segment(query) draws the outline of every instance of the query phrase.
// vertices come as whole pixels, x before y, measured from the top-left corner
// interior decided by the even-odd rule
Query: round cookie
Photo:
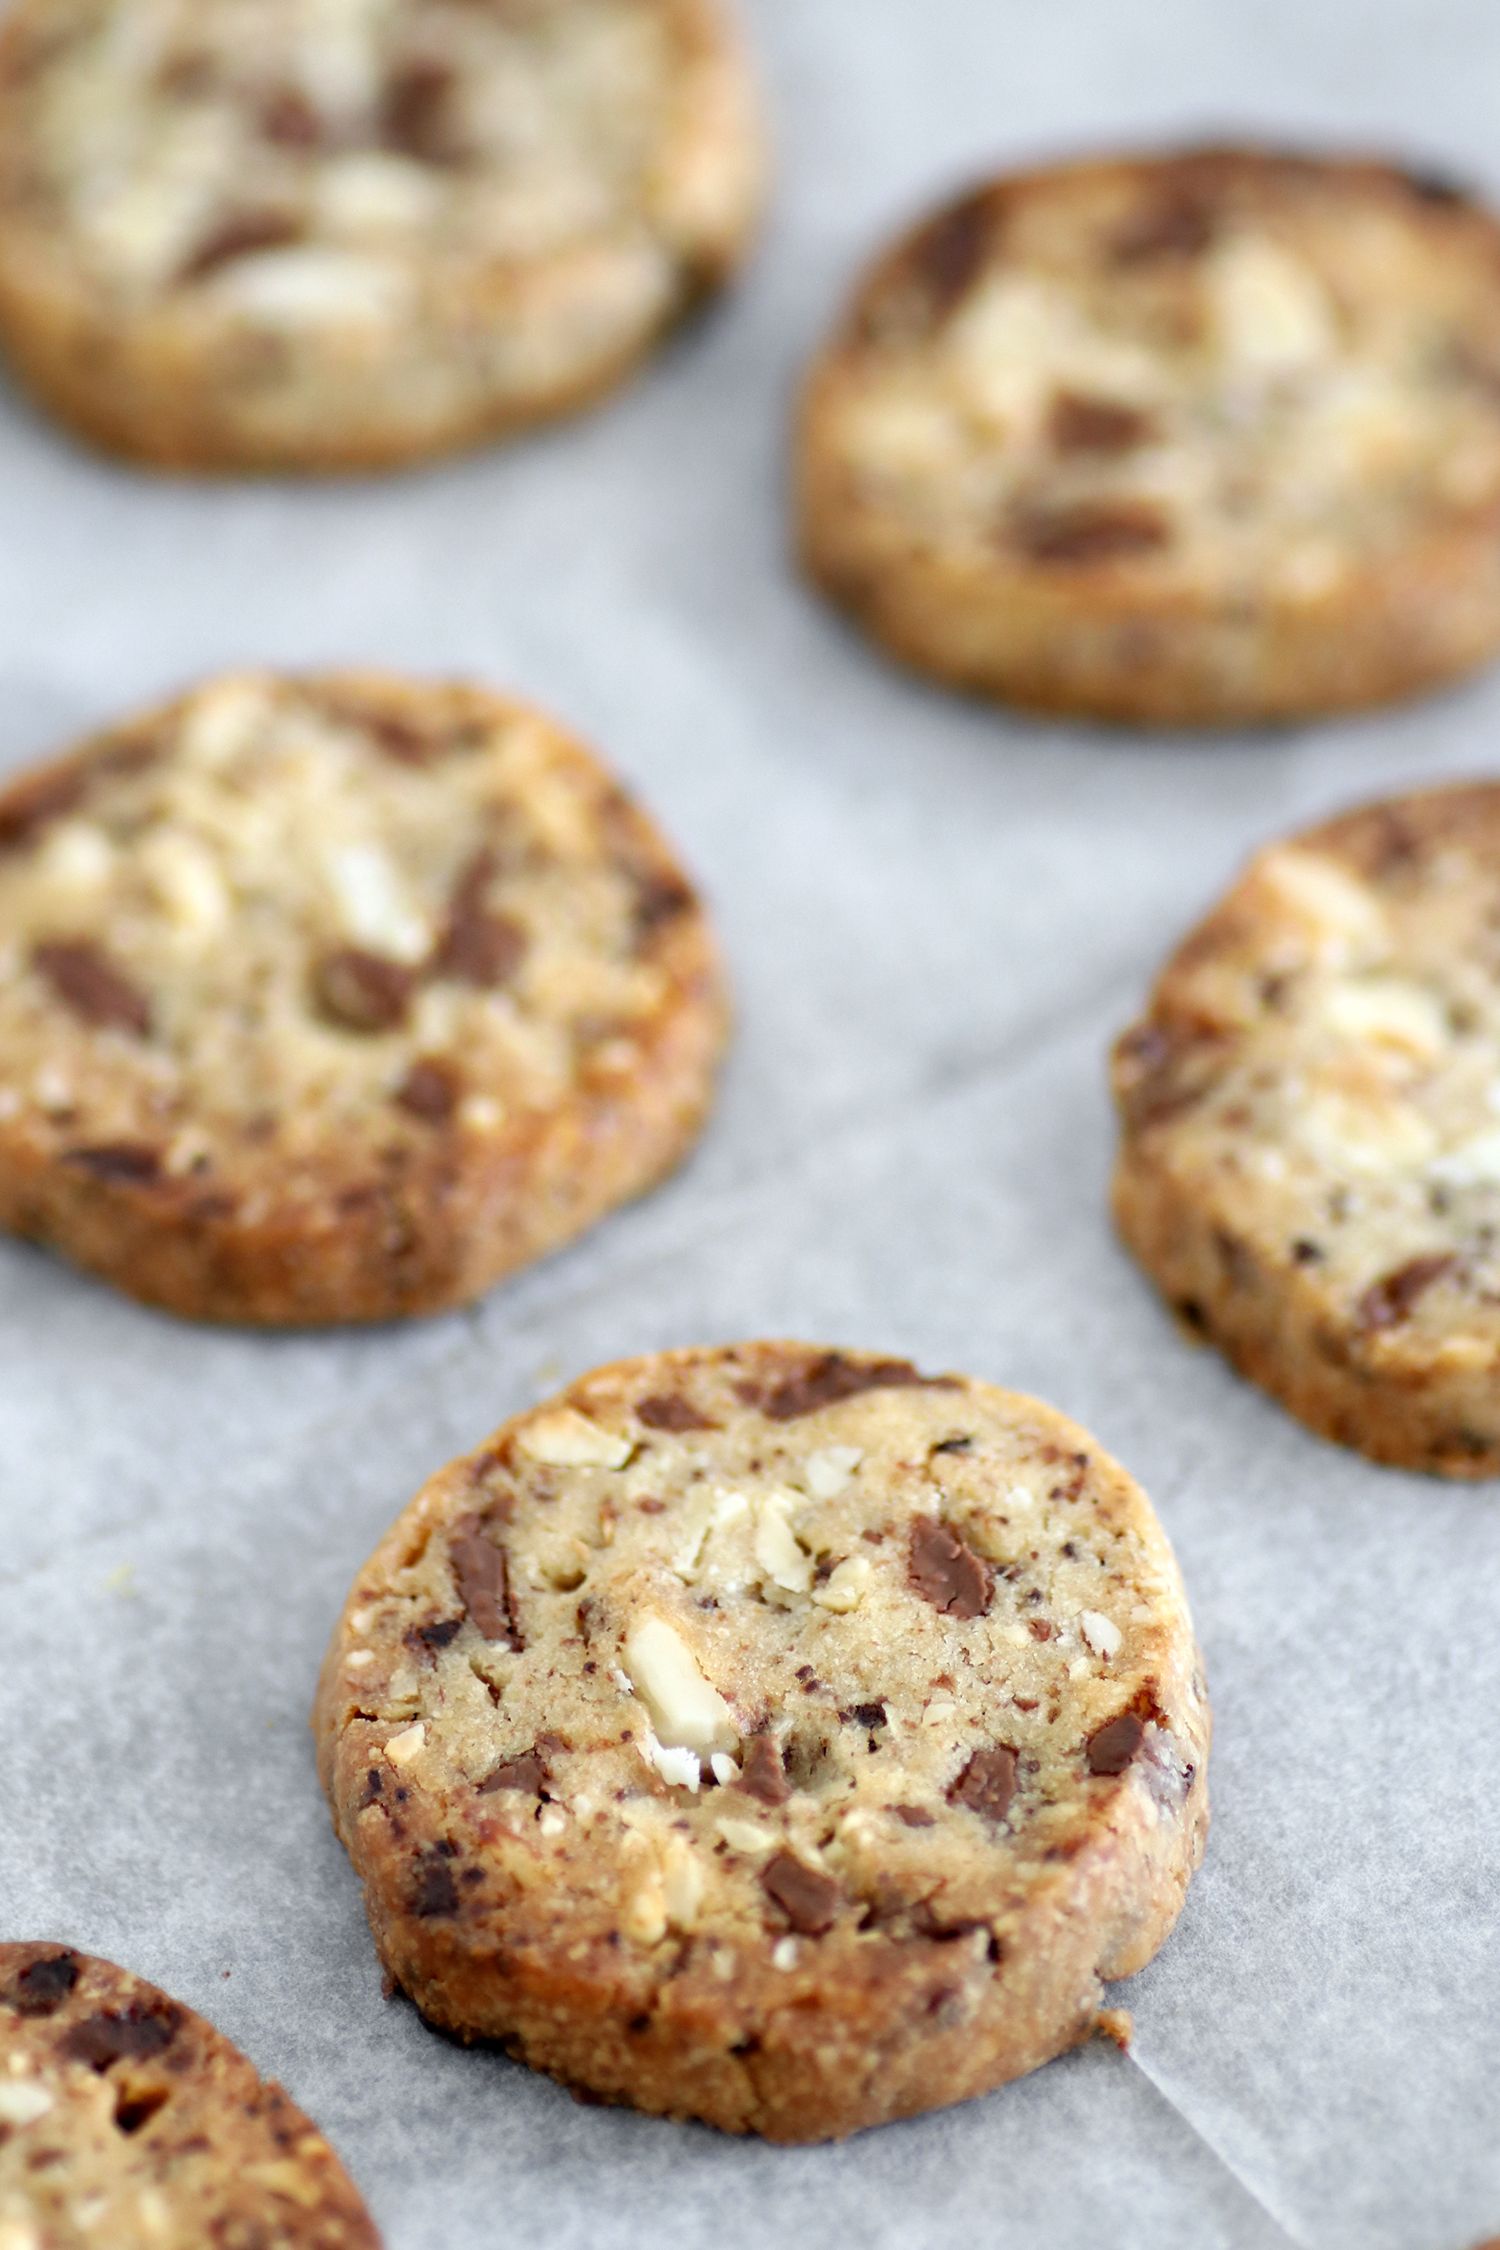
[[[1400,697],[1464,672],[1500,647],[1500,223],[1449,184],[1382,164],[1227,149],[1090,161],[997,179],[936,214],[875,265],[811,376],[800,423],[801,544],[810,573],[899,657],[948,681],[1030,707],[1138,722],[1201,724],[1285,719]]]
[[[0,334],[24,380],[51,410],[96,443],[169,469],[328,472],[393,464],[471,444],[577,406],[616,383],[687,306],[728,277],[744,251],[760,197],[760,141],[747,61],[716,0],[313,0],[19,0],[0,35]]]
[[[1384,1462],[1466,1478],[1500,1473],[1500,784],[1479,783],[1429,791],[1359,809],[1263,851],[1163,969],[1145,1015],[1118,1043],[1113,1071],[1123,1126],[1114,1205],[1125,1239],[1180,1314],[1312,1429]]]
[[[701,1129],[728,1013],[714,942],[694,892],[659,833],[597,761],[538,713],[475,688],[353,673],[310,676],[232,675],[114,729],[0,791],[0,1227],[44,1241],[142,1300],[197,1318],[283,1324],[378,1320],[462,1303],[652,1184],[678,1161]]]
[[[1145,1496],[1081,1430],[1047,1407],[975,1381],[920,1375],[909,1363],[778,1342],[654,1355],[594,1372],[431,1479],[361,1572],[332,1641],[314,1715],[322,1777],[359,1876],[381,1960],[430,2021],[466,2039],[497,2039],[525,2062],[608,2100],[784,2141],[819,2141],[980,2093],[1119,2021],[1101,2008],[1101,1979],[1133,1974],[1174,1924],[1206,1834],[1209,1715],[1178,1569]]]
[[[379,2236],[353,2184],[312,2122],[207,2021],[125,1970],[52,1943],[0,1943],[0,2250],[202,2250],[209,2242],[244,2250],[379,2250]]]

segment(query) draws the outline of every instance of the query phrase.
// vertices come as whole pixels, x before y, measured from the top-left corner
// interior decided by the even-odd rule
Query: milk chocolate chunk
[[[870,1390],[918,1385],[928,1382],[910,1362],[895,1359],[855,1362],[834,1351],[812,1358],[803,1371],[781,1383],[757,1400],[763,1413],[774,1421],[792,1421]]]
[[[480,1794],[511,1792],[541,1796],[546,1780],[546,1768],[537,1748],[501,1761],[478,1786]]]
[[[495,866],[494,855],[487,851],[477,854],[462,873],[452,893],[446,929],[434,961],[435,974],[484,989],[495,989],[511,981],[529,946],[526,931],[513,917],[491,909],[486,901]]]
[[[1048,439],[1056,451],[1063,453],[1119,454],[1133,450],[1149,441],[1156,431],[1153,417],[1147,412],[1120,401],[1064,388],[1055,395],[1048,419]]]
[[[780,1749],[771,1736],[764,1734],[754,1737],[745,1745],[737,1787],[768,1806],[782,1805],[792,1796],[792,1788],[785,1771]]]
[[[397,1106],[422,1122],[435,1125],[447,1123],[453,1116],[457,1108],[461,1090],[457,1074],[450,1064],[436,1059],[418,1058],[409,1068],[393,1096]]]
[[[78,1956],[70,1951],[61,1951],[56,1954],[37,1959],[22,1969],[8,1998],[9,2004],[25,2017],[43,2018],[53,2015],[75,1988],[80,1974]]]
[[[1355,1311],[1355,1326],[1364,1333],[1377,1332],[1408,1320],[1424,1294],[1437,1283],[1457,1271],[1460,1261],[1456,1253],[1436,1253],[1416,1257],[1378,1279],[1360,1296]]]
[[[171,2002],[132,2002],[118,2011],[104,2011],[81,2020],[63,2037],[62,2052],[101,2074],[122,2059],[143,2060],[162,2053],[173,2041],[181,2022],[180,2012]]]
[[[1086,1748],[1088,1770],[1095,1775],[1113,1777],[1123,1773],[1135,1759],[1145,1739],[1145,1721],[1136,1711],[1126,1710],[1104,1724],[1089,1737]]]
[[[145,996],[94,940],[83,938],[42,941],[33,949],[32,964],[51,988],[54,995],[76,1018],[94,1028],[119,1030],[144,1039],[151,1031],[151,1008]]]
[[[1030,561],[1064,568],[1110,562],[1161,551],[1171,543],[1171,527],[1163,511],[1150,501],[1123,500],[1091,500],[1022,510],[1014,521],[1013,535],[1017,544]]]
[[[956,1620],[971,1620],[988,1612],[992,1596],[993,1580],[992,1567],[976,1554],[948,1524],[924,1515],[915,1520],[910,1534],[908,1572],[912,1587],[935,1607]]]
[[[471,1517],[454,1537],[450,1550],[458,1594],[473,1625],[486,1640],[517,1650],[521,1644],[512,1613],[505,1552],[483,1530],[479,1519]]]
[[[1005,1820],[1017,1786],[1018,1757],[1014,1749],[1003,1744],[976,1749],[948,1791],[948,1801],[966,1808],[997,1824]]]
[[[811,1936],[823,1935],[834,1925],[841,1896],[838,1884],[830,1877],[810,1867],[791,1852],[779,1851],[768,1861],[761,1874],[762,1886],[780,1908],[794,1932]]]
[[[363,948],[350,946],[330,951],[315,965],[314,990],[322,1015],[340,1028],[373,1035],[397,1029],[405,1020],[416,982],[412,971],[402,963]]]
[[[634,1410],[637,1418],[648,1427],[664,1432],[679,1433],[710,1430],[718,1426],[701,1412],[686,1397],[676,1393],[653,1394],[637,1401]]]

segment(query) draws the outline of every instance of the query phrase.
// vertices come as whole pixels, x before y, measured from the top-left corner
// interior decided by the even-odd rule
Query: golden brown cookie
[[[875,265],[813,373],[801,412],[798,501],[803,552],[811,574],[897,655],[946,680],[1024,705],[1127,721],[1209,723],[1286,719],[1404,696],[1466,671],[1500,647],[1500,223],[1449,184],[1384,165],[1227,148],[1076,163],[995,180],[930,218]]]
[[[326,1660],[315,1717],[321,1772],[387,1968],[431,2021],[466,2039],[499,2039],[522,2060],[608,2100],[790,2142],[825,2139],[984,2092],[1101,2029],[1101,1979],[1128,1976],[1152,1957],[1175,1921],[1206,1835],[1209,1715],[1181,1581],[1165,1537],[1139,1487],[1076,1426],[1041,1404],[962,1377],[923,1377],[909,1363],[780,1342],[628,1360],[588,1376],[431,1479],[360,1573]]]
[[[207,2250],[379,2250],[379,2236],[353,2184],[312,2122],[207,2021],[125,1970],[55,1944],[0,1943],[0,2245],[5,2250]]]
[[[727,1009],[714,943],[699,901],[660,834],[597,761],[537,712],[478,689],[357,673],[310,676],[230,675],[103,734],[0,791],[0,1227],[44,1241],[139,1298],[196,1318],[283,1324],[377,1320],[462,1303],[644,1189],[677,1163],[701,1129]]]
[[[1145,1015],[1117,1045],[1114,1083],[1123,1121],[1114,1205],[1125,1239],[1180,1313],[1312,1429],[1385,1462],[1468,1478],[1500,1473],[1500,784],[1479,783],[1429,791],[1356,810],[1263,851],[1162,970]]]
[[[0,35],[0,338],[41,402],[95,442],[168,469],[334,471],[399,463],[479,441],[574,407],[617,382],[687,306],[730,274],[744,251],[759,199],[760,139],[746,59],[716,0],[214,0],[19,0]]]

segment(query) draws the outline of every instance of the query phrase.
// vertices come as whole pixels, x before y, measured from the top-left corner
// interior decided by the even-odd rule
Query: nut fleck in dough
[[[1437,789],[1355,811],[1258,854],[1221,903],[1178,949],[1158,979],[1147,1013],[1118,1043],[1114,1079],[1124,1132],[1115,1183],[1115,1210],[1126,1241],[1183,1316],[1312,1429],[1381,1461],[1466,1478],[1500,1473],[1500,784]]]
[[[810,379],[799,436],[801,539],[810,572],[900,657],[945,679],[1024,705],[1129,721],[1207,723],[1278,719],[1389,700],[1442,681],[1490,657],[1500,643],[1500,224],[1448,184],[1377,164],[1216,148],[1178,155],[1081,163],[997,180],[936,215],[876,264]]]
[[[0,791],[0,1227],[47,1242],[135,1296],[197,1318],[291,1324],[380,1319],[456,1305],[571,1236],[672,1168],[701,1129],[727,1009],[713,940],[698,900],[661,836],[597,761],[537,712],[476,689],[363,674],[228,676],[110,731]]]
[[[59,1945],[0,1943],[0,2243],[4,2250],[203,2250],[210,2244],[284,2250],[379,2250],[379,2236],[347,2174],[312,2122],[208,2022],[132,1974]]]
[[[759,198],[760,143],[746,59],[712,0],[213,0],[20,0],[0,37],[0,336],[43,403],[96,442],[167,468],[332,471],[394,463],[469,444],[576,406],[614,384],[688,305],[729,276],[745,249]]]
[[[328,1652],[315,1715],[321,1770],[386,1966],[430,2021],[465,2038],[497,2038],[522,2060],[609,2100],[785,2141],[822,2140],[979,2093],[1039,2065],[1099,2027],[1102,1979],[1128,1976],[1150,1959],[1174,1923],[1206,1835],[1209,1715],[1176,1562],[1143,1493],[1079,1428],[1039,1403],[957,1377],[925,1378],[907,1363],[778,1342],[657,1355],[597,1371],[430,1480],[361,1572]]]

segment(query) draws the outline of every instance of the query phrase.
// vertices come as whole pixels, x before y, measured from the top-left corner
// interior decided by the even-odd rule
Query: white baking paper
[[[1105,1051],[1163,953],[1256,841],[1366,793],[1499,766],[1500,676],[1394,715],[1271,736],[1173,741],[1035,724],[956,701],[894,673],[801,589],[787,562],[784,425],[795,379],[857,261],[925,199],[991,166],[1110,139],[1235,130],[1386,146],[1499,187],[1500,13],[1473,0],[759,0],[750,12],[776,125],[779,188],[761,256],[744,286],[612,405],[531,442],[396,480],[313,489],[172,484],[99,463],[0,396],[0,760],[28,759],[85,724],[227,662],[385,661],[502,681],[551,705],[607,751],[679,838],[717,906],[740,994],[740,1038],[706,1145],[669,1187],[464,1316],[371,1334],[268,1339],[189,1328],[132,1307],[24,1246],[0,1247],[0,1935],[59,1937],[124,1961],[211,2015],[328,2128],[396,2250],[773,2250],[853,2243],[879,2250],[1462,2250],[1500,2225],[1500,1487],[1460,1490],[1375,1468],[1317,1442],[1177,1334],[1108,1231]],[[1096,2045],[980,2102],[831,2149],[786,2152],[585,2106],[504,2060],[446,2045],[382,1992],[355,1885],[317,1795],[306,1716],[324,1638],[358,1563],[428,1470],[563,1377],[630,1350],[766,1331],[900,1351],[1038,1392],[1086,1421],[1151,1490],[1184,1562],[1218,1714],[1210,1856],[1165,1953],[1117,1998],[1136,2013],[1133,2055]]]

